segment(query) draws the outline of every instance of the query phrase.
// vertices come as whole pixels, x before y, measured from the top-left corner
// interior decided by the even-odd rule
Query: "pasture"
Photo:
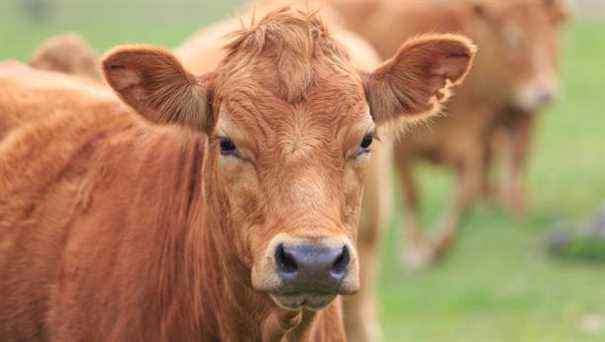
[[[529,181],[531,207],[525,220],[515,220],[490,204],[478,205],[465,222],[460,241],[450,258],[434,270],[409,274],[399,264],[399,252],[403,244],[399,216],[394,216],[389,232],[384,234],[383,268],[380,282],[381,312],[385,341],[575,341],[604,341],[605,334],[605,266],[562,262],[549,258],[544,251],[545,234],[560,220],[580,219],[593,213],[605,198],[605,39],[605,21],[583,21],[579,19],[570,24],[564,38],[565,56],[562,68],[562,97],[556,105],[544,112],[530,165]],[[192,0],[164,1],[133,0],[128,2],[106,0],[100,3],[90,0],[55,0],[54,14],[47,19],[35,19],[25,14],[18,0],[0,2],[0,59],[27,59],[45,37],[69,31],[79,32],[101,52],[118,43],[150,43],[169,47],[175,46],[198,28],[232,13],[237,0],[213,1]],[[428,223],[447,199],[444,195],[451,179],[447,172],[426,166],[422,170],[423,202]]]

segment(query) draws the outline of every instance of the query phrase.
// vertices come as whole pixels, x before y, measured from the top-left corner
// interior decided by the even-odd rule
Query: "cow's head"
[[[487,82],[492,81],[493,87],[484,87],[489,91],[504,91],[510,99],[510,104],[523,110],[531,111],[551,102],[558,94],[558,38],[561,25],[567,18],[567,10],[564,0],[514,0],[500,1],[476,0],[471,11],[477,25],[473,30],[481,35],[476,38],[482,50],[481,57],[478,61],[478,70],[488,70],[477,75],[486,78],[477,82]]]
[[[233,251],[249,271],[253,289],[268,293],[279,306],[290,309],[321,309],[338,294],[351,294],[359,288],[358,263],[355,242],[365,175],[378,126],[418,120],[436,113],[448,96],[448,87],[461,82],[468,71],[475,52],[474,46],[465,38],[452,35],[424,36],[407,42],[394,57],[372,73],[362,73],[353,68],[348,55],[332,38],[316,15],[282,9],[268,15],[253,27],[237,33],[227,49],[227,56],[215,71],[198,77],[189,74],[168,51],[144,46],[119,47],[108,54],[103,61],[105,77],[121,98],[143,116],[154,122],[169,122],[189,126],[208,136],[209,145],[207,160],[211,171],[204,175],[218,193],[226,211],[218,214],[228,218],[233,236]]]
[[[29,65],[37,69],[44,70],[54,71],[91,79],[96,81],[102,78],[98,69],[98,58],[97,54],[91,46],[80,36],[73,34],[66,34],[52,37],[43,42],[29,61]]]

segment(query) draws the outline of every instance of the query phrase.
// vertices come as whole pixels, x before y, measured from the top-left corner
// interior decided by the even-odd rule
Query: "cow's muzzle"
[[[254,289],[268,292],[277,304],[284,308],[294,310],[304,307],[313,310],[321,309],[327,305],[339,294],[351,294],[357,291],[359,287],[358,263],[355,251],[351,243],[345,238],[335,238],[299,239],[286,236],[280,234],[269,244],[267,253],[259,265],[254,265],[252,277]]]
[[[342,282],[348,273],[348,267],[351,258],[349,250],[346,245],[336,247],[332,247],[312,245],[291,245],[279,244],[276,249],[275,254],[276,270],[282,282],[280,292],[284,294],[291,293],[311,292],[332,294],[337,293]]]

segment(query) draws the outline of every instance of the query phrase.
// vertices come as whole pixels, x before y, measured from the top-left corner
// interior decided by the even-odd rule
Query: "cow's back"
[[[65,77],[54,72],[38,71],[16,61],[0,62],[0,85],[3,90],[0,94],[0,140],[15,128],[42,119],[47,119],[53,116],[62,108],[67,108],[71,111],[89,111],[106,106],[111,108],[123,106],[117,102],[117,97],[108,89],[95,82],[73,77]]]
[[[154,248],[163,248],[162,241],[170,241],[168,234],[178,234],[186,225],[187,215],[192,208],[192,181],[200,181],[202,142],[197,135],[171,127],[155,127],[142,121],[111,96],[104,97],[103,89],[89,88],[78,80],[56,74],[33,71],[18,73],[0,67],[0,81],[3,91],[0,100],[0,122],[9,116],[18,119],[0,142],[0,288],[2,295],[0,310],[0,340],[94,340],[161,340],[161,306],[166,299],[155,286],[165,283],[150,276],[159,265],[158,257],[166,257],[177,264],[179,256],[168,256]],[[178,278],[168,283],[176,286]]]
[[[0,82],[3,90],[0,94],[0,119],[3,137],[0,143],[0,267],[3,275],[0,279],[0,291],[3,295],[0,311],[0,340],[11,340],[9,333],[28,338],[38,337],[43,338],[44,331],[38,322],[46,321],[52,294],[57,290],[54,286],[61,271],[60,266],[69,232],[66,228],[86,203],[85,189],[81,180],[89,171],[85,165],[93,156],[94,144],[102,135],[129,125],[122,120],[108,120],[103,116],[115,110],[117,103],[101,100],[98,93],[79,90],[76,84],[50,73],[34,72],[29,68],[14,63],[0,65]]]

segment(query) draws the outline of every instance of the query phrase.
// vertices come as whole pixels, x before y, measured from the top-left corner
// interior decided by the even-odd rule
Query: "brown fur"
[[[379,130],[380,141],[375,142],[368,170],[362,206],[361,220],[359,224],[357,244],[360,266],[360,290],[356,295],[343,298],[343,312],[347,341],[357,341],[361,336],[371,341],[378,341],[381,335],[378,314],[378,306],[374,295],[379,264],[377,258],[376,241],[381,238],[380,231],[388,224],[391,217],[391,200],[393,196],[392,175],[392,156],[393,134],[387,129]],[[358,69],[367,72],[376,68],[380,63],[380,59],[374,49],[364,40],[357,35],[346,30],[339,30],[336,34],[337,40],[345,46],[353,61]]]
[[[10,130],[0,145],[0,230],[5,238],[0,249],[0,292],[10,294],[0,309],[0,339],[10,340],[258,340],[335,341],[344,339],[340,310],[340,299],[323,301],[323,311],[281,309],[286,300],[271,292],[274,278],[265,254],[269,243],[284,236],[322,243],[354,240],[368,158],[354,152],[372,124],[364,89],[380,96],[354,69],[346,53],[330,36],[324,25],[312,14],[282,9],[267,15],[258,25],[238,34],[226,60],[203,76],[193,77],[166,51],[140,46],[129,46],[112,51],[102,62],[106,78],[123,100],[147,120],[141,120],[112,99],[91,97],[85,108],[46,102],[49,95],[73,103],[90,96],[65,86],[67,78],[45,73],[7,73],[0,79],[8,93],[0,121],[24,111],[23,94],[27,93],[39,112]],[[279,86],[280,72],[307,76],[299,57],[314,65],[307,84],[304,76],[285,92]],[[475,52],[462,37],[433,37],[437,45],[450,39],[467,48],[467,61],[455,75],[465,75]],[[239,157],[222,156],[219,151],[220,136],[230,136],[239,148]],[[356,291],[356,253],[353,249],[350,276],[341,286],[341,293]],[[305,48],[301,56],[286,53],[279,48],[298,39]],[[399,120],[393,112],[373,112],[376,123]],[[446,48],[442,57],[420,61],[430,70],[450,57]],[[366,73],[380,87],[382,74]],[[285,70],[271,68],[281,57]],[[420,87],[431,79],[420,77],[414,87]],[[43,87],[36,87],[37,79],[48,79]],[[401,64],[415,61],[395,58]],[[165,127],[151,123],[169,122]]]
[[[46,110],[40,106],[39,99],[34,97],[25,96],[19,100],[22,107],[19,111],[11,101],[14,100],[8,92],[0,94],[2,101],[2,120],[0,120],[0,141],[14,128],[30,122],[32,119],[44,114]],[[56,83],[53,73],[40,73],[35,71],[16,61],[5,61],[0,64],[3,74],[11,74],[21,73],[29,77],[36,75],[37,79],[32,83],[31,87],[42,87],[48,84],[52,84]],[[73,78],[61,79],[61,85],[66,88],[81,93],[108,101],[114,100],[116,96],[107,89],[103,91],[99,91],[100,88],[93,82],[89,82],[83,79],[74,80]],[[67,98],[49,96],[47,101],[51,107],[70,106],[74,106],[78,108],[85,108],[88,98],[84,96],[80,102],[78,98]]]

